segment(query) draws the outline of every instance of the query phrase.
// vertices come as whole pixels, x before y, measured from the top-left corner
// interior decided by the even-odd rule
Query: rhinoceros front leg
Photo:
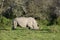
[[[12,30],[13,28],[13,30],[16,29],[17,25],[17,23],[14,19],[13,24]]]

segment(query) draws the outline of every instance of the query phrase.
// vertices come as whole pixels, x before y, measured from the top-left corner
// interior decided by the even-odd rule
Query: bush
[[[0,20],[1,21],[0,24],[0,29],[5,29],[5,27],[11,26],[11,20],[6,18],[2,16],[2,18]]]
[[[60,17],[58,17],[57,20],[57,24],[60,25]]]

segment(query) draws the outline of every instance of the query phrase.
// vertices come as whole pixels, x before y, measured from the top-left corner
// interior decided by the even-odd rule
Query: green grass
[[[20,27],[17,27],[16,30],[12,30],[11,20],[9,20],[7,19],[7,20],[5,19],[3,20],[3,23],[0,23],[0,40],[60,40],[60,26],[57,25],[48,26],[40,24],[40,22],[37,23],[39,24],[39,28],[40,28],[40,30],[32,30],[31,29],[30,30],[28,28],[20,28]],[[58,32],[51,31],[53,29],[56,31],[57,30]],[[3,24],[3,25],[2,25]]]
[[[11,26],[6,28],[6,26],[4,29],[0,29],[0,40],[60,40],[60,32],[54,33],[55,32],[50,32],[47,30],[45,29],[48,29],[48,26],[40,25],[41,29],[44,29],[42,30],[30,30],[26,28],[22,28],[18,27],[17,28],[16,30],[12,30],[11,27]],[[59,27],[59,26],[56,25],[56,27]],[[54,24],[54,26],[55,26],[55,25]],[[59,29],[60,29],[60,28],[59,28]]]

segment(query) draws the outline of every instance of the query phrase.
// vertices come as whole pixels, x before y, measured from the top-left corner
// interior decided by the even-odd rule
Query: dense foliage
[[[60,33],[60,0],[0,0],[0,40],[26,40],[24,39],[29,40],[60,40],[60,35],[59,37]],[[17,17],[33,17],[37,20],[39,28],[39,30],[30,30],[27,28],[22,28],[18,26],[16,29],[17,30],[12,30],[13,23],[12,22],[13,19]]]
[[[60,0],[0,0],[0,19],[1,21],[3,16],[10,19],[13,18],[18,17],[22,17],[22,16],[26,17],[30,17],[30,16],[35,18],[41,21],[41,23],[49,25],[56,23],[56,24],[60,24],[59,19],[60,21],[60,16],[59,18],[60,14],[60,5],[59,7],[60,1],[59,3]]]

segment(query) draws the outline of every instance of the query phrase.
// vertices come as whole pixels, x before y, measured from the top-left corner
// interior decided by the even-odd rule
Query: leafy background
[[[60,35],[59,37],[60,33],[60,0],[0,0],[0,40],[26,40],[24,39],[29,40],[60,40]],[[12,27],[12,20],[17,17],[33,17],[37,20],[40,30],[36,31],[38,30],[30,30],[26,28],[21,28],[17,27],[17,30],[13,30],[11,29]]]

